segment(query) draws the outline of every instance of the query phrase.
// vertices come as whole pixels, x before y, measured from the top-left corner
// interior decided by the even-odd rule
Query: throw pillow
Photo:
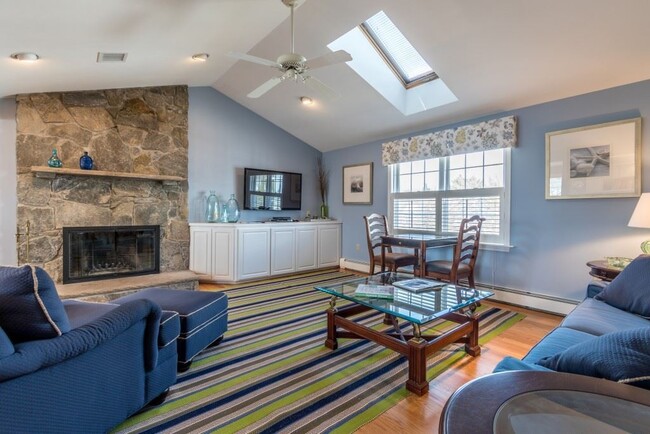
[[[598,294],[594,298],[617,308],[639,315],[646,317],[650,317],[650,255],[641,255],[635,259],[608,285]]]
[[[12,343],[4,331],[0,327],[0,359],[8,356],[13,354],[15,351]]]
[[[607,379],[650,389],[650,327],[644,327],[605,334],[596,338],[574,345],[555,355],[542,358],[537,364],[556,371],[572,373]]]
[[[12,342],[16,343],[40,339],[46,339],[58,336],[70,330],[70,324],[62,302],[57,294],[55,284],[49,276],[43,269],[29,265],[19,267],[0,266],[0,325]]]

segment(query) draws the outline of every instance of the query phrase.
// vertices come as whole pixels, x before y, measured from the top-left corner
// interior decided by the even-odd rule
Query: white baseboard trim
[[[578,302],[571,300],[546,295],[508,288],[500,287],[478,283],[477,285],[478,289],[488,290],[496,294],[487,300],[497,301],[517,306],[555,314],[566,315],[574,309]]]
[[[366,273],[369,273],[370,267],[368,263],[357,261],[352,260],[344,258],[340,258],[340,268]]]
[[[484,284],[479,282],[477,286],[481,289],[490,291],[494,293],[494,297],[488,299],[518,306],[551,313],[565,315],[572,311],[578,302],[571,300],[515,289]],[[341,268],[365,273],[369,273],[369,264],[364,262],[341,258],[340,263]]]

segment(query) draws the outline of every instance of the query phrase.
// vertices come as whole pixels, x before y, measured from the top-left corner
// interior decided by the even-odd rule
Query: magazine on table
[[[394,291],[394,287],[390,285],[364,284],[359,284],[355,291],[355,295],[360,296],[383,298],[392,299]]]
[[[434,290],[444,287],[447,283],[432,280],[415,278],[406,280],[394,282],[393,285],[399,288],[407,290],[416,293]]]

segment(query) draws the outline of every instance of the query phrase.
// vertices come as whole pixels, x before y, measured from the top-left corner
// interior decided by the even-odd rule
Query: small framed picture
[[[641,191],[641,117],[625,120],[546,133],[546,176],[545,195],[546,199],[574,199],[593,198],[638,197]]]
[[[373,162],[354,165],[344,166],[342,174],[343,180],[342,184],[343,186],[343,204],[364,204],[368,205],[372,204]]]

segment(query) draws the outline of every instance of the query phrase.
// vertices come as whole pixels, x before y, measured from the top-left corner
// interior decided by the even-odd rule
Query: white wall
[[[17,260],[15,244],[16,218],[16,152],[15,148],[16,138],[16,124],[15,120],[16,110],[15,98],[0,98],[0,265],[15,265]]]

